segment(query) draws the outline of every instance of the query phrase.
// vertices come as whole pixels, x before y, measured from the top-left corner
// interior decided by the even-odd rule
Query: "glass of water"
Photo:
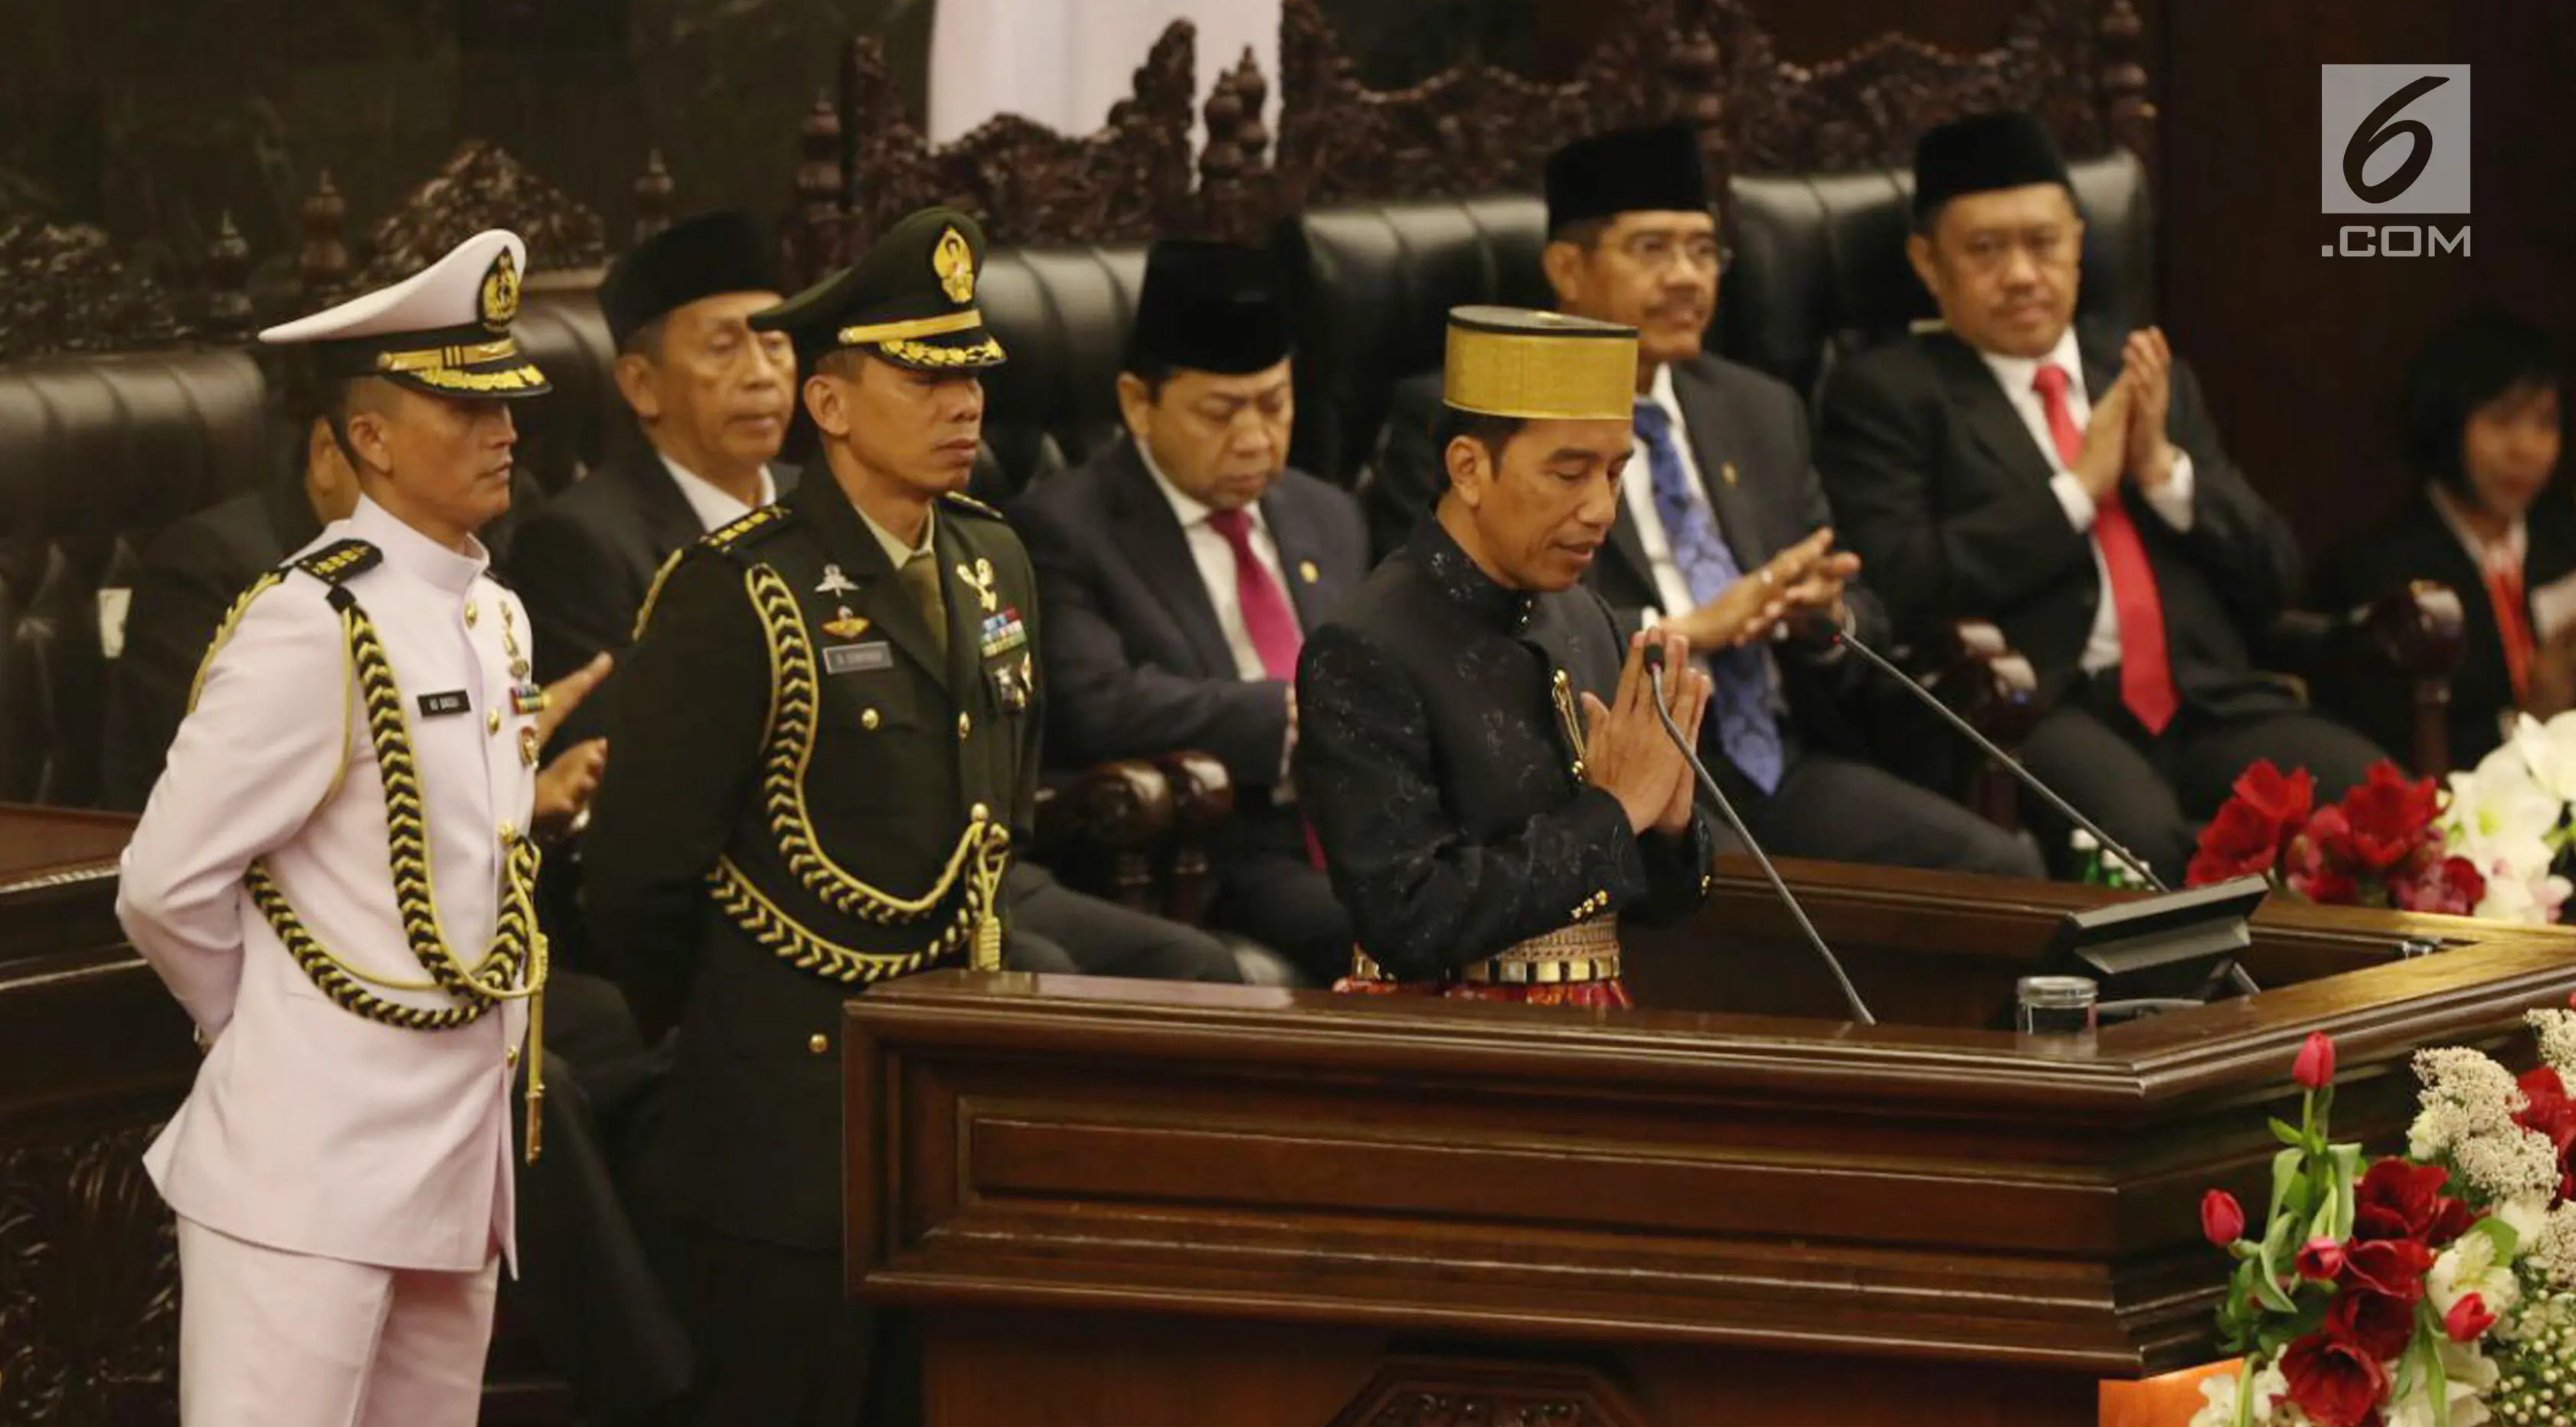
[[[2021,1033],[2035,1035],[2084,1035],[2096,1030],[2097,983],[2090,978],[2075,976],[2034,976],[2021,978],[2016,983],[2016,1027]]]

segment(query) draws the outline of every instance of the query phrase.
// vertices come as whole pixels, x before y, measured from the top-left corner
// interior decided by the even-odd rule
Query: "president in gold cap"
[[[1432,519],[1389,557],[1306,643],[1299,666],[1297,784],[1338,897],[1352,914],[1358,944],[1346,990],[1398,990],[1555,1004],[1623,1005],[1618,927],[1622,917],[1669,923],[1698,906],[1708,887],[1713,840],[1688,767],[1659,722],[1643,657],[1649,640],[1662,644],[1669,711],[1685,737],[1695,739],[1711,686],[1676,633],[1628,633],[1581,580],[1619,513],[1619,483],[1630,461],[1637,332],[1629,327],[1533,310],[1465,306],[1450,313],[1439,445],[1447,482]]]

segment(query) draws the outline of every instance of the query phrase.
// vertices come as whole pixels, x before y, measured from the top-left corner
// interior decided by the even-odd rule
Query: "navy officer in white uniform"
[[[526,253],[519,237],[488,230],[407,281],[261,334],[264,342],[302,345],[338,390],[327,416],[360,481],[358,508],[246,593],[219,635],[124,861],[118,913],[130,937],[194,1019],[206,1054],[190,1096],[146,1154],[147,1169],[177,1215],[182,1274],[180,1416],[185,1427],[470,1427],[476,1419],[499,1262],[513,1254],[512,1095],[523,1053],[533,1066],[546,954],[529,906],[539,830],[580,816],[605,754],[596,743],[566,752],[540,774],[536,750],[596,669],[549,693],[529,681],[530,630],[518,599],[492,578],[476,530],[508,507],[514,430],[509,401],[548,389],[512,338]]]

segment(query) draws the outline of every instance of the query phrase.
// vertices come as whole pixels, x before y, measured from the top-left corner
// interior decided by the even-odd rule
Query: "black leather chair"
[[[100,590],[123,585],[137,552],[164,524],[257,483],[271,456],[261,374],[255,361],[239,352],[207,351],[68,359],[21,366],[0,377],[0,592],[0,800],[87,806],[98,796],[106,665],[100,634]]]
[[[1143,279],[1146,249],[1142,244],[1110,247],[999,249],[991,253],[978,281],[978,304],[1011,359],[986,377],[987,401],[984,436],[992,461],[978,476],[977,491],[989,500],[1006,501],[1035,479],[1082,460],[1114,439],[1121,426],[1114,387]]]
[[[1405,377],[1441,366],[1446,311],[1472,302],[1544,307],[1552,302],[1539,262],[1545,239],[1545,205],[1533,195],[1513,194],[1469,199],[1378,203],[1309,211],[1282,220],[1273,235],[1294,303],[1296,421],[1291,458],[1309,473],[1350,485],[1374,451],[1392,386]]]
[[[1905,258],[1905,241],[1911,230],[1911,176],[1900,170],[1828,174],[1747,174],[1730,184],[1732,261],[1722,281],[1714,345],[1721,354],[1771,373],[1812,398],[1840,358],[1936,317],[1935,307]],[[2086,223],[2078,317],[2101,316],[2134,326],[2152,321],[2152,220],[2145,167],[2125,151],[2070,164],[2077,200]]]

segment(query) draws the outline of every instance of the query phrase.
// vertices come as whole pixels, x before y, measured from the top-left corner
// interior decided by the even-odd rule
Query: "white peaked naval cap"
[[[310,346],[327,376],[378,377],[431,394],[465,398],[505,398],[537,395],[550,389],[542,372],[522,355],[510,327],[520,308],[526,245],[512,232],[493,228],[466,239],[429,267],[394,285],[358,296],[320,313],[270,328],[259,334],[265,344]]]

